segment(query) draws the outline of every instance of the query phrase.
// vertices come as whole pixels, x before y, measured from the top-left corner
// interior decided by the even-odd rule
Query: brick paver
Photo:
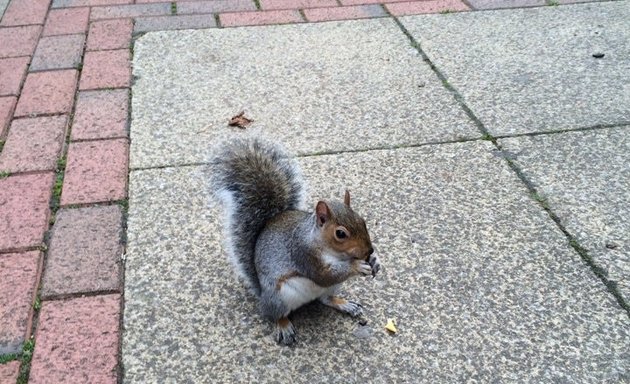
[[[21,84],[26,74],[29,58],[27,57],[19,57],[15,58],[10,58],[0,59],[0,96],[11,95],[18,95]]]
[[[418,14],[431,13],[450,11],[464,11],[470,9],[461,0],[427,0],[425,1],[419,1],[387,4],[386,7],[391,14],[397,16],[401,16]]]
[[[106,20],[94,22],[90,25],[88,39],[86,48],[88,51],[101,50],[128,49],[130,46],[133,27],[132,19],[115,19],[113,20]]]
[[[101,206],[73,209],[62,209],[58,212],[53,229],[42,285],[42,298],[59,295],[78,293],[84,293],[120,289],[120,259],[122,252],[121,238],[122,234],[122,213],[119,205]]]
[[[383,8],[379,5],[362,5],[358,6],[339,7],[331,8],[323,8],[307,9],[303,11],[308,21],[329,21],[334,20],[357,19],[375,17],[381,17],[387,15]]]
[[[136,17],[143,16],[170,15],[171,11],[171,3],[157,3],[155,4],[135,4],[111,6],[95,7],[91,9],[90,19],[93,20]]]
[[[81,90],[112,88],[129,87],[131,83],[130,51],[126,49],[121,50],[99,51],[86,52],[84,59],[84,63],[79,86]]]
[[[78,7],[107,5],[118,4],[131,4],[135,1],[131,0],[53,0],[52,7],[53,8]]]
[[[49,203],[53,181],[53,173],[44,173],[40,174],[14,175],[0,179],[0,234],[0,250],[9,250],[42,245],[44,234],[48,227],[49,209]]]
[[[0,23],[0,26],[13,26],[35,24],[43,24],[46,17],[46,14],[51,0],[12,0],[9,4]]]
[[[12,361],[5,364],[0,364],[0,383],[14,384],[17,380],[19,373],[20,361]]]
[[[21,96],[16,107],[15,116],[25,116],[41,114],[64,113],[69,113],[72,108],[77,79],[77,70],[62,70],[28,74],[23,89]]]
[[[85,33],[87,29],[89,17],[89,8],[52,9],[49,14],[42,34],[44,36],[71,34],[78,34]]]
[[[35,49],[42,26],[21,26],[23,27],[0,28],[0,58],[26,56],[32,55]]]
[[[492,0],[468,0],[469,4],[476,9],[488,9],[511,8],[519,7],[538,6],[542,6],[546,5],[546,0],[504,0],[500,1]]]
[[[134,27],[134,33],[163,30],[171,30],[197,28],[211,28],[216,27],[216,21],[213,14],[204,14],[200,15],[189,15],[167,16],[145,17],[137,18]]]
[[[24,341],[30,336],[32,307],[35,297],[41,258],[40,250],[21,253],[0,254],[0,325],[0,354],[15,353],[21,351]]]
[[[282,9],[301,9],[305,8],[328,7],[334,7],[338,5],[337,0],[260,0],[261,9],[265,10]]]
[[[68,35],[45,37],[41,38],[36,49],[30,68],[31,71],[61,69],[77,68],[81,61],[85,38],[83,34],[77,35]]]
[[[32,171],[55,170],[56,166],[56,161],[61,151],[67,127],[67,115],[19,119],[13,121],[3,150],[0,154],[0,171],[7,171],[11,173]]]
[[[117,380],[117,356],[118,350],[120,307],[120,295],[111,295],[77,298],[68,300],[43,302],[36,337],[36,346],[31,367],[29,383],[84,383],[115,384]]]
[[[206,13],[223,12],[250,11],[256,10],[256,7],[252,0],[218,0],[216,1],[193,1],[177,2],[177,13],[180,14]]]
[[[230,27],[237,26],[258,25],[295,23],[304,22],[298,11],[292,10],[277,10],[275,11],[247,12],[229,13],[220,14],[220,21],[222,26]]]
[[[16,102],[16,97],[9,96],[5,97],[0,97],[0,140],[2,140],[6,137],[6,133],[8,129],[10,121]]]
[[[71,140],[85,140],[94,139],[127,137],[128,102],[129,102],[127,89],[111,90],[83,91],[79,93],[71,135]]]
[[[71,143],[69,147],[65,178],[61,201],[62,205],[92,203],[118,200],[126,198],[127,174],[127,164],[128,143],[126,139],[116,139],[112,140],[106,140]]]

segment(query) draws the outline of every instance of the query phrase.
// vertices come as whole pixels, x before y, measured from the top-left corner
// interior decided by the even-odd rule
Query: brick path
[[[10,0],[0,21],[0,383],[116,382],[122,379],[122,368],[119,363],[124,243],[127,189],[132,40],[134,34],[156,30],[312,22],[444,12],[575,3],[582,0],[429,0],[415,1],[385,0],[226,0],[164,2],[153,0]]]

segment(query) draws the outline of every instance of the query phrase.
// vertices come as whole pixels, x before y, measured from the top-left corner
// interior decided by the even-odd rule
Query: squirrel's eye
[[[346,234],[343,230],[337,229],[339,230],[336,230],[335,234],[338,239],[344,239],[348,236]]]

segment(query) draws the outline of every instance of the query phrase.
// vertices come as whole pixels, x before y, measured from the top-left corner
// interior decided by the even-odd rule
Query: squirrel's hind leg
[[[331,295],[327,295],[319,298],[320,302],[341,312],[348,314],[353,317],[359,317],[363,312],[363,308],[361,304],[357,302],[351,301],[337,296]]]

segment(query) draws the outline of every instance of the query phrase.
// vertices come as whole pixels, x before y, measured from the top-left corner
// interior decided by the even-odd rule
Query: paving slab
[[[295,348],[278,347],[271,339],[271,326],[259,317],[255,301],[235,279],[224,254],[218,208],[210,204],[206,183],[207,168],[191,166],[132,171],[130,175],[130,202],[126,267],[123,357],[126,383],[156,382],[288,382],[305,383],[416,382],[621,382],[629,377],[630,318],[570,246],[555,224],[535,201],[489,142],[473,142],[307,157],[300,160],[309,184],[315,187],[310,200],[342,195],[344,188],[352,190],[355,209],[364,215],[383,265],[382,273],[374,279],[358,279],[345,286],[346,294],[364,303],[368,325],[362,329],[356,320],[314,304],[292,316],[300,340]],[[397,319],[399,334],[391,337],[383,328],[388,317]]]
[[[541,196],[546,199],[552,209],[560,218],[567,229],[589,253],[596,263],[607,271],[609,280],[616,282],[626,302],[630,302],[630,193],[628,189],[630,182],[630,125],[622,128],[511,138],[499,141],[537,188]]]
[[[630,1],[608,2],[551,7],[406,17],[400,20],[417,40],[430,59],[462,95],[466,103],[491,132],[496,135],[544,131],[630,122],[630,83],[627,75],[630,71]],[[596,53],[606,54],[603,58],[592,57]]]
[[[132,138],[131,168],[140,168],[206,161],[208,144],[237,130],[226,125],[229,119],[243,110],[254,122],[247,131],[261,132],[284,143],[297,153],[306,154],[353,149],[396,146],[477,137],[481,135],[439,80],[390,18],[313,24],[178,31],[149,32],[135,42],[133,70],[134,76],[131,134]]]

